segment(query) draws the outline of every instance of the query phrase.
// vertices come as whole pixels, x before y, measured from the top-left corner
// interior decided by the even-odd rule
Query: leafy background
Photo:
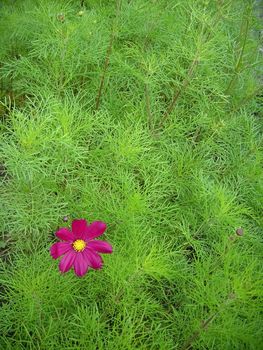
[[[260,25],[253,1],[219,0],[3,0],[0,8],[0,349],[260,349],[262,347],[262,95],[259,76],[261,76]],[[71,219],[102,220],[108,223],[105,239],[112,243],[115,253],[106,257],[103,271],[91,271],[82,280],[75,277],[72,272],[62,275],[49,255],[56,228],[70,224]],[[237,236],[236,229],[242,227],[245,235]],[[62,222],[66,214],[70,218],[67,224]]]

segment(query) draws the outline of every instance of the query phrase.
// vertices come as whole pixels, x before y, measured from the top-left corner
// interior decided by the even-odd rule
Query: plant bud
[[[241,228],[239,228],[236,230],[236,234],[239,236],[243,236],[244,232],[245,231]]]
[[[58,15],[57,13],[57,20],[61,22],[64,22],[65,20],[65,15],[63,13],[59,13]]]

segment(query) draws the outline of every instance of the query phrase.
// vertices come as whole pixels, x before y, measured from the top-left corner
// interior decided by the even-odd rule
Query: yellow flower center
[[[84,240],[78,239],[79,240],[75,240],[73,243],[73,247],[75,251],[80,252],[84,250],[86,246],[86,242]]]

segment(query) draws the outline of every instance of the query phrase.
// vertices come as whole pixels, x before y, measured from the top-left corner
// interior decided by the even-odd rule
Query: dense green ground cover
[[[257,21],[252,1],[232,0],[88,0],[84,1],[6,0],[0,3],[0,75],[1,79],[0,134],[0,230],[1,234],[0,293],[0,350],[38,349],[123,350],[148,349],[164,350],[181,349],[216,349],[223,350],[262,349],[262,212],[263,196],[262,161],[262,118],[260,88],[260,58],[257,35]],[[83,278],[76,278],[72,271],[64,275],[58,273],[57,262],[49,256],[49,247],[55,240],[54,231],[65,224],[61,219],[65,216],[105,221],[109,226],[105,238],[114,246],[114,254],[104,257],[105,263],[103,270],[90,272]],[[244,228],[243,237],[235,233],[238,227]]]

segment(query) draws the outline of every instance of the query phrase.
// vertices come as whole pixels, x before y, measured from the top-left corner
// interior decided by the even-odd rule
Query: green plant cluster
[[[261,63],[258,34],[259,26],[253,1],[231,0],[2,0],[0,4],[0,145],[0,350],[7,350],[203,350],[257,350],[262,349],[262,226],[263,185],[262,168],[262,95],[260,91]],[[114,253],[104,257],[105,265],[101,271],[91,271],[83,278],[76,278],[72,271],[62,276],[58,270],[58,263],[49,256],[49,248],[55,240],[54,233],[58,227],[69,225],[74,218],[86,218],[89,222],[100,219],[109,225],[104,238],[114,246]],[[70,219],[67,223],[62,222],[65,215]]]

